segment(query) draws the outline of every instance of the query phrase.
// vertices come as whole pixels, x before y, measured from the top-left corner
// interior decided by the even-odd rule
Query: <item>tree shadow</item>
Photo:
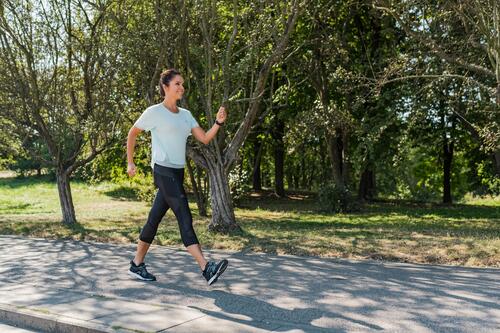
[[[253,297],[232,294],[220,290],[216,290],[203,295],[214,299],[214,305],[220,308],[224,312],[218,311],[213,311],[195,306],[188,306],[208,315],[219,319],[226,320],[262,329],[269,329],[271,324],[276,326],[272,328],[273,332],[288,331],[291,327],[308,327],[316,332],[331,332],[331,329],[321,327],[311,324],[315,320],[324,317],[342,319],[372,330],[382,330],[381,327],[362,320],[358,320],[341,315],[332,313],[316,308],[294,308],[290,310],[276,306]],[[278,319],[273,321],[272,317]],[[286,325],[282,324],[286,321]]]
[[[104,294],[108,296],[157,304],[188,306],[212,317],[261,329],[285,331],[295,327],[307,332],[316,332],[389,329],[394,331],[441,330],[459,331],[464,327],[471,330],[493,330],[498,324],[498,318],[492,315],[500,310],[500,274],[498,269],[482,269],[458,267],[338,260],[310,257],[260,255],[243,251],[231,253],[214,251],[207,255],[212,258],[228,257],[230,265],[222,278],[213,287],[205,287],[198,268],[186,252],[155,246],[148,255],[149,268],[159,279],[153,284],[129,279],[126,274],[128,263],[135,250],[135,245],[119,245],[58,240],[54,241],[6,236],[0,236],[0,253],[4,253],[2,275],[18,284],[29,283],[93,295]],[[100,305],[97,301],[95,313],[100,313]],[[49,302],[49,294],[41,302]]]
[[[278,212],[284,211],[305,212],[314,212],[319,211],[319,206],[317,205],[316,194],[311,192],[291,191],[287,191],[286,197],[279,197],[272,191],[264,191],[253,192],[249,193],[238,200],[237,208],[239,208],[251,210],[260,209]]]
[[[339,217],[348,218],[352,217],[361,218],[371,218],[379,216],[402,216],[421,219],[419,222],[427,220],[444,219],[452,219],[475,220],[481,219],[492,220],[497,225],[500,218],[500,206],[459,204],[447,205],[432,203],[420,202],[416,202],[405,200],[378,200],[364,203],[355,211],[339,215],[323,212],[317,203],[316,196],[312,194],[297,196],[290,195],[286,198],[279,198],[270,193],[265,192],[264,194],[256,196],[246,196],[240,200],[238,207],[250,211],[260,209],[275,212],[286,212],[307,213],[320,215],[328,219]],[[373,222],[357,225],[361,226],[373,226]]]
[[[136,190],[130,187],[121,185],[111,190],[104,191],[103,194],[104,194],[116,200],[123,201],[140,201],[140,200],[137,195]]]
[[[5,188],[14,189],[29,186],[40,184],[55,184],[55,178],[50,175],[43,175],[41,176],[24,176],[26,177],[18,176],[0,178],[0,188]]]
[[[445,218],[458,218],[481,219],[500,219],[500,203],[498,206],[484,205],[454,204],[448,205],[433,203],[414,202],[401,200],[402,201],[390,200],[378,200],[365,206],[364,211],[358,213],[363,215],[390,214],[401,214],[413,217],[435,216]]]

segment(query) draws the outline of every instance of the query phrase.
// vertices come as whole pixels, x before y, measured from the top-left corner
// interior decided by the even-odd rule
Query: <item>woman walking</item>
[[[142,131],[150,131],[152,139],[152,155],[151,166],[153,170],[154,183],[158,190],[146,223],[141,231],[135,257],[130,263],[129,275],[141,280],[152,281],[156,280],[155,276],[147,271],[144,261],[145,256],[156,234],[159,223],[169,208],[173,211],[177,219],[183,244],[199,265],[203,276],[210,285],[216,282],[218,278],[224,271],[228,264],[228,260],[223,260],[218,263],[206,260],[192,225],[192,217],[183,185],[186,143],[188,137],[191,133],[198,141],[207,144],[214,138],[226,119],[226,112],[224,107],[220,107],[214,125],[207,133],[202,129],[189,111],[177,106],[177,101],[181,99],[184,93],[183,78],[176,69],[168,69],[161,74],[159,85],[160,93],[163,98],[162,103],[148,107],[134,124],[128,133],[127,146],[128,176],[133,177],[137,171],[133,160],[136,138]]]

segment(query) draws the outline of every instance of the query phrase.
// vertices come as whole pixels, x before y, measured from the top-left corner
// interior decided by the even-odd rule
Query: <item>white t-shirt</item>
[[[146,109],[135,123],[134,126],[143,130],[151,132],[152,148],[152,155],[151,166],[153,167],[155,163],[163,166],[175,168],[184,168],[186,161],[186,144],[188,136],[191,134],[191,129],[199,126],[197,122],[189,111],[182,108],[178,108],[179,112],[175,114],[165,107],[163,103],[159,103]]]

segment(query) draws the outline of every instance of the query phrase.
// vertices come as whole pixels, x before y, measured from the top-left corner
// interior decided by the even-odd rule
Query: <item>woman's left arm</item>
[[[226,119],[227,114],[225,108],[221,105],[217,114],[216,119],[216,123],[214,123],[212,127],[206,132],[200,127],[198,127],[192,128],[191,132],[194,137],[199,141],[204,144],[207,144],[214,138],[218,131],[220,126],[222,125]],[[217,123],[222,124],[218,125]]]

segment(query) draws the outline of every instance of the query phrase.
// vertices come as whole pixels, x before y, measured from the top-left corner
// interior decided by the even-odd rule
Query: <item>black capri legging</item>
[[[149,214],[148,219],[141,232],[140,236],[140,240],[145,242],[151,244],[157,232],[158,226],[168,209],[171,208],[177,219],[183,243],[186,247],[195,244],[200,244],[192,226],[192,216],[189,208],[186,194],[183,186],[184,174],[184,169],[179,169],[166,167],[155,164],[153,172],[154,180],[155,185],[158,189],[154,202]]]

